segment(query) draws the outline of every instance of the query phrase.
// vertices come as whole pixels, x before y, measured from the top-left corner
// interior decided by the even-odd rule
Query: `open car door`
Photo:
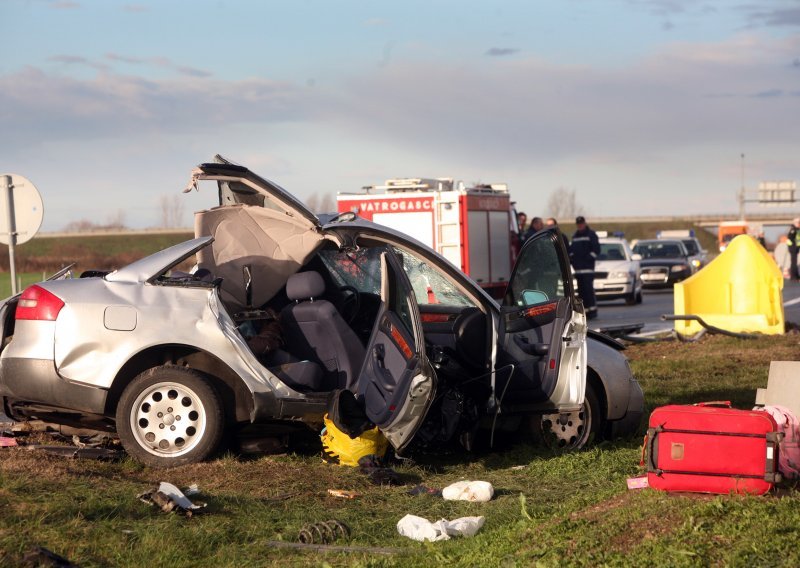
[[[378,427],[397,451],[402,450],[410,441],[424,419],[435,393],[435,375],[426,357],[419,311],[412,288],[397,256],[388,249],[381,253],[381,304],[366,352],[365,360],[355,388],[356,395],[363,401],[367,417]]]
[[[567,250],[559,230],[555,228],[537,233],[525,242],[513,271],[503,302],[503,323],[497,364],[511,364],[515,367],[509,385],[498,385],[499,393],[506,389],[513,394],[508,405],[532,406],[539,405],[564,411],[578,408],[583,402],[586,378],[586,320],[582,304],[574,295],[571,272]]]

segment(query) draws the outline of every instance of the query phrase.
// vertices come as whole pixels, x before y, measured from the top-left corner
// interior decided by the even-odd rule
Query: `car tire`
[[[598,396],[592,381],[587,381],[583,406],[579,411],[560,415],[555,414],[531,416],[531,427],[535,438],[549,448],[559,451],[571,451],[580,450],[601,437],[605,422]]]
[[[633,291],[631,294],[625,297],[625,301],[626,305],[635,305],[637,302],[637,294]]]
[[[217,450],[222,440],[225,425],[223,405],[220,396],[207,376],[196,370],[172,365],[166,365],[147,370],[136,377],[124,390],[117,406],[116,415],[117,432],[124,447],[131,456],[148,465],[155,467],[170,467],[204,461]]]

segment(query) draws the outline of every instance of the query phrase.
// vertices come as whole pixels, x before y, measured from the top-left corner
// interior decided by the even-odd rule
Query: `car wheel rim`
[[[130,413],[130,426],[136,440],[141,447],[153,455],[175,457],[188,453],[202,441],[206,428],[206,411],[200,398],[191,388],[175,383],[158,383],[147,388],[136,398]]]
[[[586,400],[579,411],[557,415],[546,415],[542,417],[542,430],[545,435],[545,439],[550,446],[562,449],[571,449],[583,447],[588,438],[591,426],[591,407]]]

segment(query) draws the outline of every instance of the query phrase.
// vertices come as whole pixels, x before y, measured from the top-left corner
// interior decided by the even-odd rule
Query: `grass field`
[[[800,566],[800,498],[791,486],[764,497],[667,495],[650,490],[627,492],[625,479],[639,473],[640,439],[607,443],[580,453],[562,455],[504,439],[501,448],[471,456],[431,456],[395,467],[407,484],[399,487],[375,487],[357,470],[324,464],[315,451],[249,458],[227,455],[208,463],[164,471],[147,468],[128,460],[112,463],[51,458],[23,448],[0,448],[0,566],[18,566],[25,552],[38,544],[85,566],[434,566],[598,566]],[[769,361],[800,359],[800,335],[789,335],[748,340],[709,336],[696,343],[661,343],[632,346],[627,352],[634,372],[643,385],[649,410],[661,404],[726,399],[743,409],[752,406],[756,388],[766,385]],[[303,524],[336,518],[348,524],[353,534],[336,545],[388,547],[397,551],[390,555],[358,551],[331,553],[284,550],[272,547],[268,541],[294,541]],[[487,522],[474,538],[422,544],[398,536],[395,523],[408,512],[431,520],[483,514]],[[163,479],[184,487],[197,482],[202,493],[194,499],[209,502],[208,513],[188,518],[162,513],[135,498]],[[489,480],[497,491],[493,501],[483,504],[445,501],[430,495],[409,496],[408,489],[418,484],[439,488],[461,479]],[[337,499],[326,494],[329,488],[358,491],[355,500]]]

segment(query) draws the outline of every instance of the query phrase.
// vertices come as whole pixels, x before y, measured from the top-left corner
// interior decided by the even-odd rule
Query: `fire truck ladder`
[[[436,238],[436,250],[456,266],[461,267],[462,262],[461,253],[461,229],[459,205],[459,191],[437,191],[434,195]]]

